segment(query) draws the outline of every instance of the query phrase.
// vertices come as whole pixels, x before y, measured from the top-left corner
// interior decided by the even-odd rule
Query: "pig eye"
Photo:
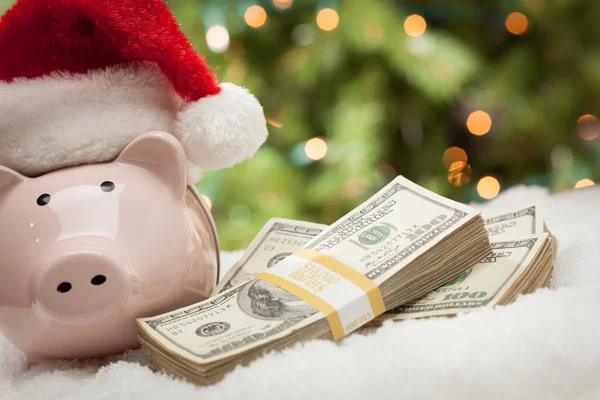
[[[101,188],[103,192],[111,192],[115,189],[115,185],[114,183],[109,181],[106,181],[101,184]]]
[[[37,202],[38,205],[41,206],[45,206],[50,203],[51,197],[49,194],[42,194],[42,195],[38,197]]]

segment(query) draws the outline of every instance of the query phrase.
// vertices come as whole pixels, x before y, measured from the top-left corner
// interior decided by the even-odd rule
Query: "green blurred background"
[[[268,118],[270,137],[254,158],[231,169],[207,173],[198,189],[210,199],[224,250],[245,247],[270,217],[285,217],[331,224],[399,174],[441,194],[463,202],[483,201],[518,183],[540,185],[559,191],[592,184],[600,179],[600,128],[595,115],[600,117],[600,3],[587,0],[486,0],[402,1],[380,0],[251,0],[170,0],[170,6],[198,50],[204,54],[220,79],[248,87],[261,100]],[[0,0],[2,12],[13,1]]]

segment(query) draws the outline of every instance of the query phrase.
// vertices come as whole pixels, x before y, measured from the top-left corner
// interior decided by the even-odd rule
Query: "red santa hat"
[[[133,139],[149,131],[162,130],[170,133],[180,139],[192,164],[205,170],[227,167],[251,157],[267,138],[266,122],[260,104],[247,90],[229,83],[219,84],[202,57],[193,48],[163,0],[20,0],[0,19],[0,164],[32,176],[67,166],[108,161],[115,158]]]

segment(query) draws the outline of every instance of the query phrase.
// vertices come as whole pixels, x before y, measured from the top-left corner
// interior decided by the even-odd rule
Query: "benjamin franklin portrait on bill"
[[[272,284],[259,280],[249,284],[246,288],[247,292],[241,296],[245,300],[240,303],[244,311],[252,315],[268,319],[286,319],[299,316],[308,316],[313,314],[318,311],[310,305],[299,298]]]

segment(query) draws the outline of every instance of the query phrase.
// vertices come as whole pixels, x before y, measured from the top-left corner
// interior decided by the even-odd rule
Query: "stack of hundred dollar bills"
[[[491,243],[492,253],[484,258],[474,266],[420,299],[388,311],[369,325],[378,325],[387,320],[398,320],[436,316],[450,316],[482,307],[490,307],[511,303],[520,294],[530,293],[541,287],[549,287],[557,241],[548,230],[544,222],[542,206],[538,205],[530,205],[489,218],[485,219],[485,226]],[[253,279],[261,272],[268,269],[303,246],[326,229],[327,225],[284,219],[271,219],[262,229],[238,262],[232,267],[219,285],[215,288],[213,295]]]
[[[357,271],[378,286],[387,312],[372,322],[376,324],[386,319],[401,319],[441,315],[451,315],[478,307],[489,307],[510,302],[519,294],[529,292],[548,283],[552,268],[552,241],[545,231],[539,207],[530,207],[483,221],[477,210],[432,193],[402,177],[398,177],[364,203],[330,226],[298,221],[279,219],[270,220],[216,288],[211,298],[200,303],[161,315],[138,320],[139,340],[152,367],[201,385],[217,382],[238,365],[246,365],[266,352],[285,348],[302,341],[318,338],[333,339],[326,316],[304,301],[280,288],[257,277],[300,249],[308,249],[334,258]]]
[[[474,266],[419,300],[403,305],[389,311],[373,322],[374,326],[387,320],[398,320],[437,316],[451,316],[478,308],[509,304],[515,300],[518,295],[530,293],[541,287],[548,287],[550,283],[557,243],[544,224],[542,207],[538,205],[531,205],[515,211],[511,211],[485,220],[486,228],[491,242],[492,254],[484,258]]]

